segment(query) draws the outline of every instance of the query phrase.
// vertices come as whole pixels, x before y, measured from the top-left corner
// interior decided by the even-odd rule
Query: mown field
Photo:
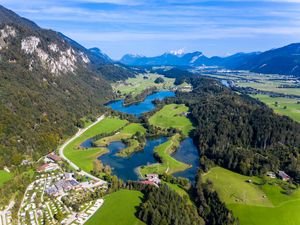
[[[154,151],[159,157],[162,162],[140,167],[139,171],[143,176],[147,174],[154,173],[163,174],[161,173],[166,173],[170,174],[188,169],[191,166],[177,160],[171,156],[172,153],[176,151],[180,144],[180,140],[181,136],[178,134],[176,134],[170,138],[169,139],[169,140],[163,143],[155,148]]]
[[[208,173],[203,176],[204,179],[212,180],[214,184],[214,188],[218,193],[221,199],[225,202],[229,209],[233,210],[235,216],[239,218],[241,225],[264,225],[268,224],[277,225],[295,225],[300,224],[300,214],[298,213],[300,209],[300,189],[297,189],[289,195],[285,194],[280,185],[283,181],[276,179],[265,178],[267,182],[265,184],[261,178],[244,176],[219,167],[216,167],[211,169]],[[246,181],[251,179],[252,183]]]
[[[275,112],[279,114],[288,116],[289,117],[298,122],[300,122],[300,104],[297,103],[300,101],[300,99],[280,98],[278,97],[274,98],[267,95],[263,95],[259,94],[257,95],[250,95],[254,98],[256,98],[268,105],[270,108],[274,109]],[[275,103],[275,102],[277,102],[277,107]]]
[[[130,78],[124,81],[117,83],[116,82],[113,86],[114,91],[119,91],[123,95],[131,94],[134,96],[140,93],[147,88],[152,87],[156,87],[160,90],[170,90],[173,86],[174,88],[174,83],[175,79],[171,78],[167,78],[161,75],[155,74],[139,74],[134,78]],[[165,82],[163,83],[157,84],[153,81],[159,77],[163,78]],[[147,79],[143,78],[147,76]]]
[[[137,191],[127,190],[121,190],[104,197],[104,203],[102,207],[84,224],[89,225],[144,225],[144,223],[135,216],[136,211],[136,207],[141,203],[142,193]]]
[[[188,135],[189,133],[193,128],[191,121],[187,118],[185,114],[188,113],[189,108],[184,105],[171,104],[164,106],[164,107],[149,118],[149,123],[152,125],[163,128],[170,128],[170,127],[178,129],[182,131],[184,135]]]
[[[6,182],[10,180],[13,176],[11,173],[7,172],[4,170],[0,170],[0,187]]]
[[[125,126],[129,122],[118,118],[106,118],[101,121],[89,129],[80,136],[73,141],[68,145],[66,147],[64,151],[65,156],[83,170],[89,172],[93,169],[93,161],[99,157],[102,154],[106,153],[108,150],[105,148],[90,148],[88,149],[80,148],[81,143],[82,143],[88,139],[93,137],[98,134],[109,133],[117,130]]]

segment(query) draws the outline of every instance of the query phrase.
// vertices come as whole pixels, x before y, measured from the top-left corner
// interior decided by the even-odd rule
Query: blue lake
[[[104,155],[99,158],[104,165],[109,165],[112,169],[113,174],[124,180],[138,180],[139,176],[138,176],[136,168],[140,166],[154,163],[158,162],[154,159],[153,152],[154,148],[167,140],[166,136],[151,140],[149,138],[143,151],[138,152],[134,153],[128,158],[119,157],[115,155],[117,152],[126,147],[123,143],[119,141],[111,143],[108,147],[110,151],[109,153]]]
[[[146,98],[144,101],[139,103],[127,106],[124,106],[123,104],[124,100],[120,100],[112,102],[108,104],[107,103],[107,107],[110,107],[111,109],[125,113],[134,115],[138,117],[139,116],[144,113],[151,111],[154,109],[155,109],[155,105],[151,102],[154,100],[162,100],[165,98],[170,97],[174,97],[175,95],[175,93],[171,91],[161,91],[156,93],[155,93],[148,96]]]
[[[172,175],[179,177],[183,177],[187,178],[191,181],[194,182],[195,176],[199,167],[199,156],[197,147],[194,144],[192,139],[190,138],[186,138],[186,139],[182,141],[179,148],[172,156],[173,157],[179,161],[192,165],[192,167],[184,171],[179,172]]]
[[[155,147],[167,141],[168,137],[158,137],[154,139],[148,138],[143,151],[133,153],[130,157],[125,158],[116,156],[116,153],[127,147],[120,141],[113,142],[108,145],[109,153],[101,156],[99,158],[104,165],[109,165],[112,169],[112,173],[125,181],[128,180],[138,180],[139,176],[137,172],[137,167],[158,162],[153,155]],[[198,151],[191,138],[187,138],[182,141],[178,150],[171,156],[178,160],[186,163],[192,165],[192,167],[184,171],[174,174],[174,176],[179,176],[187,178],[193,183],[197,172],[199,163],[199,158]],[[161,100],[167,97],[171,97],[175,96],[175,93],[170,91],[162,91],[148,96],[143,102],[128,106],[123,106],[123,100],[120,100],[107,104],[108,107],[121,112],[136,115],[134,116],[139,116],[143,113],[148,112],[156,108],[152,101],[157,99]],[[92,139],[88,139],[81,144],[82,147],[87,148],[92,147]]]
[[[137,171],[137,167],[154,163],[158,163],[157,162],[153,155],[155,147],[167,141],[168,137],[161,137],[153,139],[147,139],[146,145],[143,151],[133,153],[130,157],[126,158],[116,156],[116,153],[127,147],[120,141],[112,142],[107,148],[109,149],[109,153],[106,154],[99,157],[99,161],[100,159],[104,165],[109,165],[112,169],[113,174],[116,175],[123,180],[138,180],[139,178]],[[184,171],[173,174],[174,176],[187,178],[193,183],[197,172],[199,161],[198,151],[191,138],[187,138],[181,142],[180,146],[176,152],[171,156],[178,160],[186,163],[192,165],[192,167]],[[89,139],[81,144],[81,146],[87,148],[92,147],[92,139]]]

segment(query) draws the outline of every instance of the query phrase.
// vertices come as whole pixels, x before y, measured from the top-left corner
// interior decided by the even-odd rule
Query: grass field
[[[184,198],[184,197],[188,199],[188,202],[189,204],[193,204],[191,200],[190,199],[189,194],[182,188],[178,185],[177,184],[173,184],[168,182],[162,181],[162,183],[168,185],[169,188],[173,190],[177,193],[182,197]]]
[[[190,165],[184,163],[176,160],[170,155],[179,147],[181,136],[178,134],[176,134],[170,138],[169,139],[169,140],[158,146],[154,149],[154,152],[158,155],[162,162],[163,163],[158,163],[152,164],[145,166],[140,167],[139,170],[140,172],[143,176],[147,174],[154,173],[163,174],[161,173],[166,173],[170,174],[188,169]]]
[[[121,190],[104,197],[104,203],[102,207],[84,224],[89,225],[144,225],[144,223],[138,219],[135,215],[136,211],[136,207],[141,203],[142,193],[137,191]]]
[[[277,75],[255,74],[248,75],[228,75],[224,76],[218,75],[209,75],[216,78],[230,80],[234,82],[237,86],[244,87],[251,87],[260,90],[264,91],[268,91],[277,93],[295,95],[300,95],[300,88],[278,88],[282,85],[289,86],[297,84],[298,80],[294,77],[285,76]],[[253,98],[257,98],[266,104],[270,107],[274,109],[275,112],[279,114],[288,116],[294,120],[300,123],[300,104],[296,103],[300,101],[300,98],[292,98],[294,99],[289,98],[279,97],[273,98],[268,95],[260,94],[255,95],[251,95]],[[275,106],[275,102],[279,102],[277,106]]]
[[[93,137],[98,134],[105,133],[109,133],[117,130],[121,128],[126,125],[128,121],[115,118],[106,118],[101,121],[89,129],[80,136],[73,141],[68,145],[66,147],[64,151],[65,156],[83,170],[89,172],[93,169],[93,161],[102,154],[103,154],[109,150],[102,148],[93,148],[85,149],[79,148],[80,144],[86,140]]]
[[[114,141],[118,141],[124,139],[128,139],[132,137],[135,133],[139,131],[140,132],[143,134],[147,133],[146,132],[145,128],[140,124],[136,123],[131,123],[127,125],[121,130],[121,131],[114,135],[107,137],[102,138],[94,143],[98,146],[106,146],[110,143]]]
[[[0,170],[0,187],[6,182],[10,180],[12,177],[13,176],[12,173],[7,172],[4,170]]]
[[[283,181],[276,179],[268,179],[267,183],[262,185],[262,179],[257,177],[250,177],[241,175],[219,167],[215,167],[205,174],[203,178],[212,180],[214,184],[214,188],[218,193],[221,199],[225,202],[229,209],[233,210],[234,215],[238,217],[241,225],[263,225],[267,224],[278,225],[293,225],[300,224],[300,214],[298,213],[300,209],[300,189],[296,189],[292,194],[287,195],[282,192],[284,191],[278,184]],[[250,178],[253,183],[246,183]]]
[[[284,94],[299,95],[300,97],[300,88],[278,88],[278,86],[282,84],[286,84],[287,83],[280,81],[282,82],[269,81],[265,81],[261,83],[251,82],[247,82],[243,83],[243,82],[238,83],[238,86],[243,87],[251,87],[259,90],[266,91],[274,92]]]
[[[174,83],[175,79],[171,78],[167,78],[161,75],[155,74],[139,74],[134,78],[130,78],[120,83],[117,83],[113,85],[113,89],[116,91],[120,91],[122,95],[132,94],[134,96],[140,93],[147,88],[152,87],[156,87],[161,90],[168,90],[174,86],[173,82]],[[163,78],[165,82],[160,84],[157,84],[153,81],[157,78],[159,77]],[[144,77],[148,77],[148,79],[144,79]]]
[[[256,98],[268,105],[269,107],[274,109],[275,112],[279,114],[288,116],[294,120],[298,122],[300,122],[300,104],[297,104],[298,101],[300,101],[300,99],[280,98],[278,97],[274,98],[267,95],[263,95],[259,94],[257,95],[250,95],[254,98]],[[276,107],[275,102],[279,103],[278,104]],[[285,106],[286,108],[286,109],[284,108]]]
[[[295,77],[289,76],[280,75],[272,74],[259,74],[248,72],[243,72],[245,73],[235,74],[229,74],[219,75],[211,74],[208,76],[214,77],[220,79],[230,80],[234,82],[236,86],[245,87],[249,87],[264,91],[268,91],[273,92],[284,94],[300,95],[300,88],[295,88],[291,86],[297,84],[297,80]],[[283,85],[285,86],[289,86],[292,88],[278,88]]]
[[[159,111],[149,118],[149,123],[152,125],[157,126],[163,128],[168,128],[170,127],[175,128],[181,130],[186,137],[193,128],[193,126],[191,122],[184,114],[188,112],[189,108],[184,105],[170,104],[165,106]]]

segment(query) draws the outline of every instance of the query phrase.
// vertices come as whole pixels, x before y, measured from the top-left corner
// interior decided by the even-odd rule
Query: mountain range
[[[88,115],[95,117],[102,109],[100,105],[112,99],[113,94],[110,82],[116,80],[125,79],[133,75],[129,70],[119,65],[115,65],[111,59],[97,48],[87,49],[75,41],[58,32],[41,28],[33,22],[21,17],[0,5],[0,166],[18,164],[24,159],[37,159],[43,154],[54,150],[61,140],[77,130],[76,126],[81,125],[81,117]]]
[[[185,53],[178,54],[171,52],[159,56],[151,57],[142,56],[129,54],[125,55],[121,58],[120,62],[126,65],[135,66],[185,66],[189,67],[210,66],[214,66],[228,69],[241,70],[247,70],[258,73],[277,74],[300,76],[300,43],[295,43],[283,47],[263,52],[239,53],[226,57],[220,57],[216,56],[210,57],[205,56],[202,52],[197,51],[192,53]]]

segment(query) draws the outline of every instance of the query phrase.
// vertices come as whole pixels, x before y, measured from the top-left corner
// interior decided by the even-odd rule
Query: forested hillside
[[[252,175],[262,174],[270,170],[284,169],[298,181],[300,181],[300,167],[299,160],[300,136],[300,125],[287,117],[275,114],[272,110],[262,103],[247,96],[240,95],[223,86],[215,80],[207,78],[200,78],[198,79],[190,79],[194,89],[192,93],[178,93],[180,103],[185,103],[191,108],[191,115],[196,124],[195,137],[200,149],[202,168],[206,170],[211,162],[243,174]]]
[[[119,66],[115,66],[105,59],[101,60],[99,55],[91,57],[93,53],[74,42],[68,41],[57,32],[42,29],[32,22],[20,17],[14,13],[0,6],[0,169],[5,165],[19,164],[23,158],[35,159],[48,152],[53,151],[61,139],[76,132],[76,126],[80,124],[80,120],[83,116],[100,114],[101,104],[111,99],[113,95],[111,85],[104,79],[108,77],[112,80],[123,79],[133,74]]]

